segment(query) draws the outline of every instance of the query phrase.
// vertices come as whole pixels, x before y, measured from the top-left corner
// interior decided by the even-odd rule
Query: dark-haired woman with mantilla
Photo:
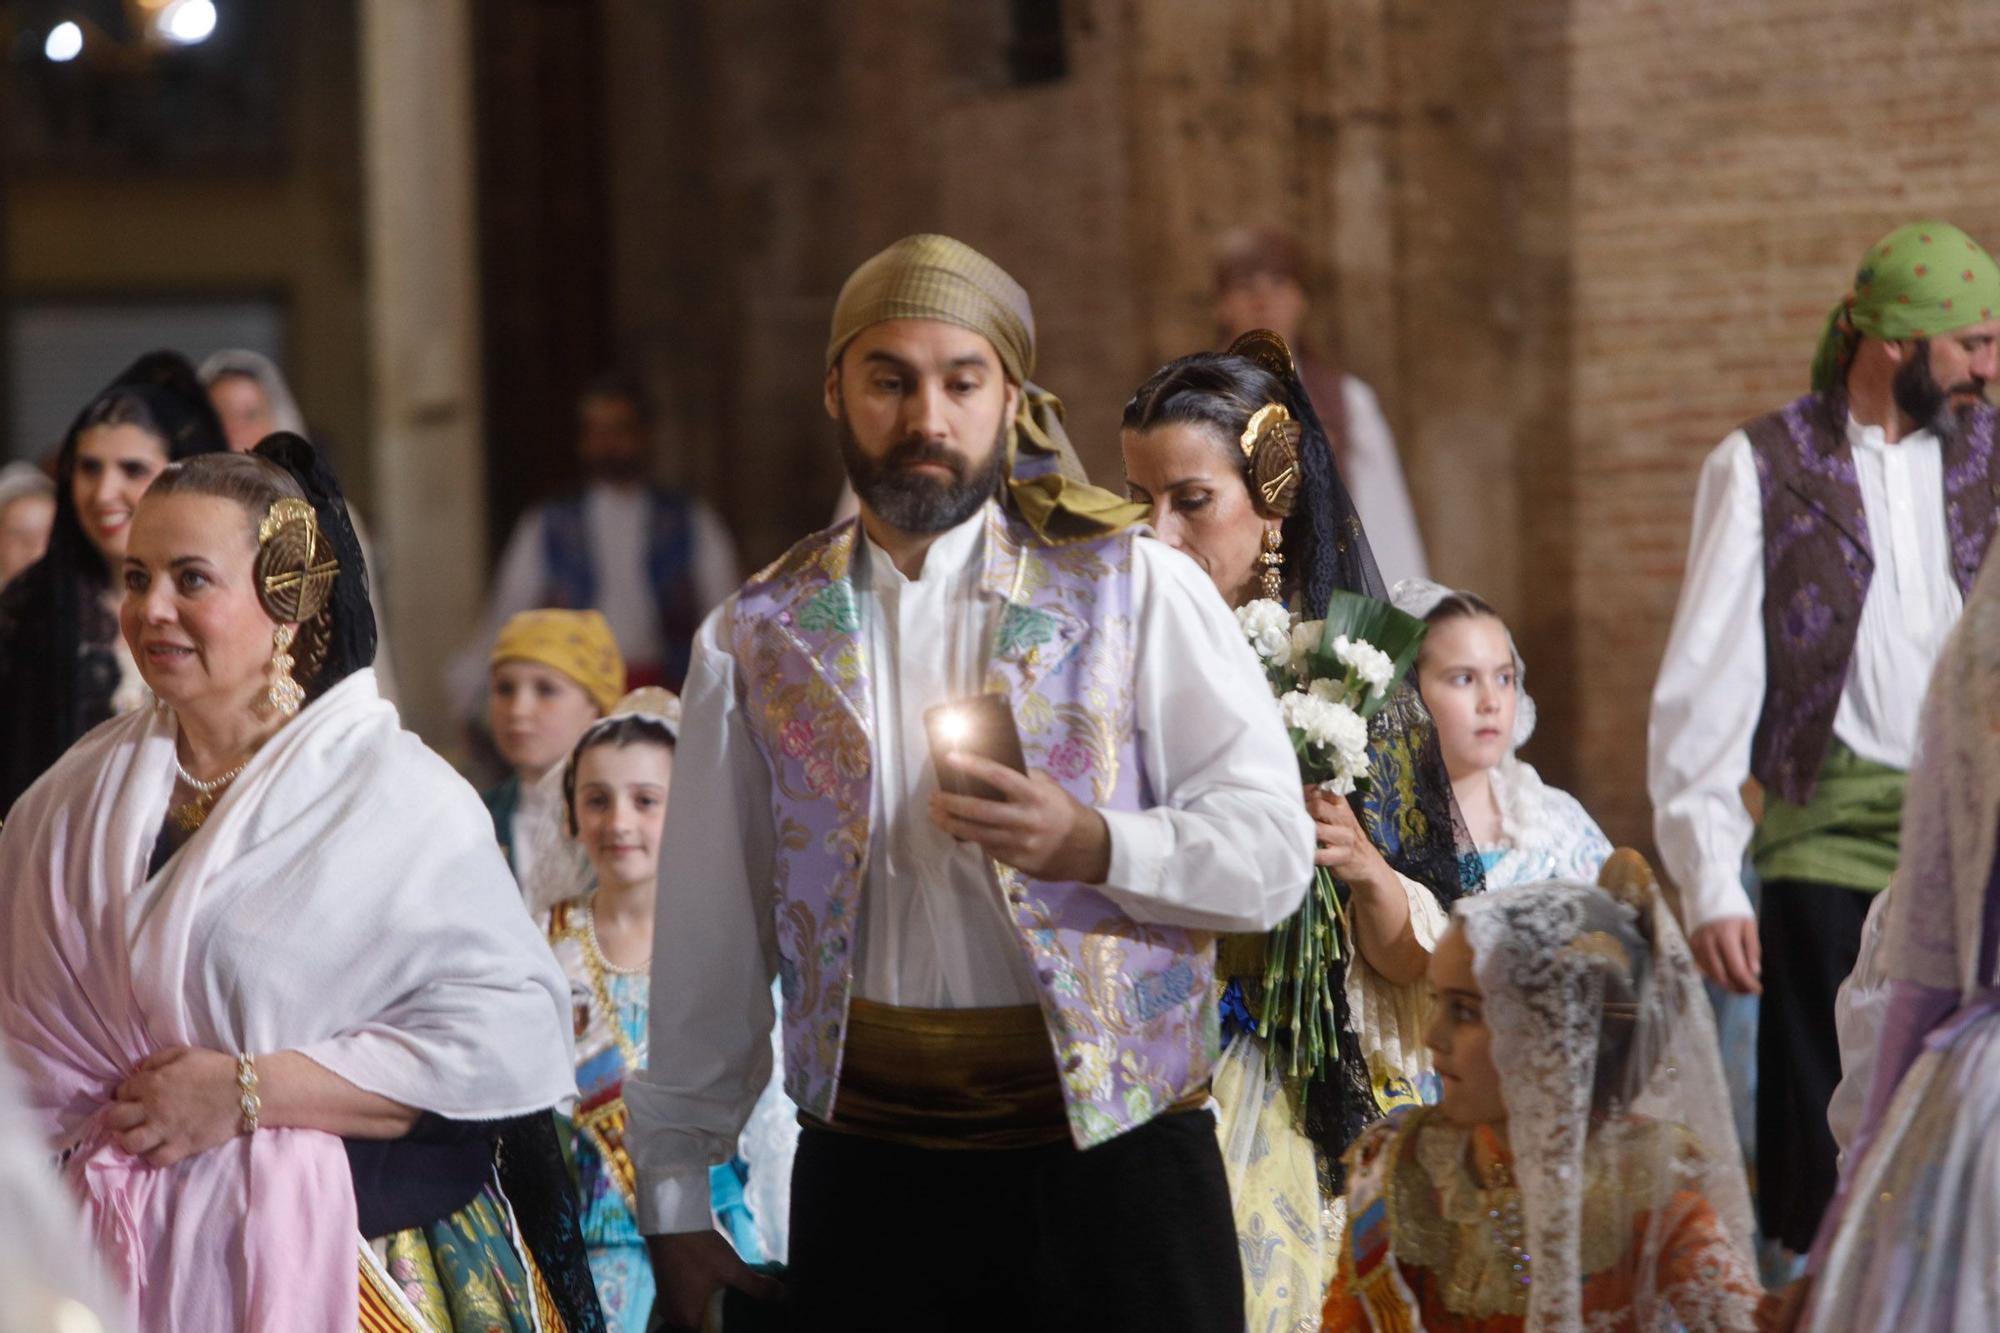
[[[174,461],[226,448],[223,430],[192,367],[177,353],[162,350],[143,356],[89,402],[71,426],[58,459],[57,506],[47,552],[0,592],[0,819],[26,788],[84,733],[109,718],[147,702],[141,675],[118,634],[119,569],[136,503],[160,471]]]
[[[1421,982],[1449,903],[1478,887],[1477,859],[1461,863],[1460,833],[1434,727],[1414,687],[1403,682],[1370,723],[1368,790],[1346,799],[1300,783],[1317,827],[1317,859],[1343,885],[1348,927],[1338,957],[1320,956],[1325,975],[1270,977],[1267,937],[1228,937],[1221,946],[1225,1053],[1215,1079],[1225,1160],[1230,1166],[1251,1328],[1289,1328],[1316,1322],[1341,1222],[1338,1161],[1361,1129],[1394,1106],[1418,1102],[1429,1068],[1420,1037],[1429,1015]],[[1240,338],[1226,354],[1199,353],[1168,364],[1141,386],[1124,409],[1122,441],[1129,494],[1150,507],[1157,535],[1201,564],[1250,631],[1288,635],[1290,626],[1249,623],[1263,617],[1319,619],[1336,589],[1388,601],[1367,541],[1284,343],[1266,330]],[[1319,1058],[1266,1009],[1267,982],[1329,997],[1339,1042]]]
[[[375,633],[362,560],[337,487],[304,440],[279,434],[250,455],[215,454],[166,467],[136,509],[120,564],[122,632],[158,702],[89,734],[28,789],[0,835],[0,1029],[20,1060],[33,1113],[80,1199],[105,1266],[124,1291],[130,1325],[153,1331],[336,1328],[535,1331],[601,1329],[549,1109],[573,1096],[567,984],[520,903],[476,794],[440,759],[402,729],[369,670]]]

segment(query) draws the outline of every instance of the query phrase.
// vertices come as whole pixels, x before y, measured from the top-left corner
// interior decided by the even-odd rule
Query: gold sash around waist
[[[1006,1149],[1070,1142],[1067,1113],[1047,1024],[1038,1005],[957,1009],[935,1009],[887,1005],[856,997],[850,1000],[844,1052],[832,1120],[823,1121],[801,1114],[804,1125],[930,1149]],[[1166,1109],[1193,1109],[1206,1102],[1206,1087]]]

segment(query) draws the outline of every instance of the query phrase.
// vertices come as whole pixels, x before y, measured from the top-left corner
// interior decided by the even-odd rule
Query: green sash
[[[1795,805],[1767,789],[1764,812],[1752,843],[1753,863],[1762,881],[1796,880],[1874,892],[1886,888],[1897,863],[1906,772],[1862,758],[1837,738],[1831,741],[1814,793],[1805,805]]]

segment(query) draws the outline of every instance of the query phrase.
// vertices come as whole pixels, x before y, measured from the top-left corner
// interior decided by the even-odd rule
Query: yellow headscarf
[[[571,678],[589,694],[602,714],[611,711],[625,693],[626,669],[612,630],[600,612],[543,609],[520,612],[504,623],[489,660],[494,665],[511,660],[543,664]]]
[[[1146,510],[1090,483],[1064,431],[1061,401],[1029,380],[1036,366],[1033,312],[1025,290],[997,264],[962,242],[937,234],[916,234],[900,240],[860,265],[844,284],[834,310],[826,363],[831,370],[854,337],[872,325],[894,319],[926,319],[956,324],[981,335],[992,344],[1010,381],[1022,388],[1020,405],[1008,436],[1007,488],[1012,506],[1046,544],[1058,544],[1107,535],[1144,520]]]

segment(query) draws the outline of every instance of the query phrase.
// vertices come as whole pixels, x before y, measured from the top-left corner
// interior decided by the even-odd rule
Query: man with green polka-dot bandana
[[[1661,857],[1680,890],[1695,957],[1707,976],[1730,991],[1762,994],[1758,1043],[1758,1219],[1765,1237],[1805,1251],[1837,1181],[1836,1152],[1826,1113],[1841,1071],[1834,993],[1854,966],[1867,912],[1897,863],[1902,797],[1925,682],[1994,535],[2000,468],[1984,386],[2000,373],[2000,267],[1977,242],[1952,225],[1928,220],[1892,230],[1863,255],[1849,292],[1831,312],[1811,368],[1812,393],[1733,432],[1709,457],[1700,476],[1686,578],[1652,703],[1648,781]],[[1740,880],[1746,848],[1763,885],[1755,916]]]

